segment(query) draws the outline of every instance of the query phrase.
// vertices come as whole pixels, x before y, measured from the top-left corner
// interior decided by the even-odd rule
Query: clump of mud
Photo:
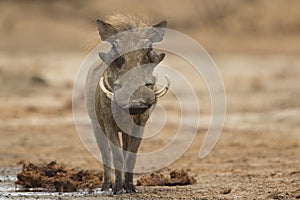
[[[17,179],[16,184],[22,186],[23,190],[37,188],[40,190],[58,192],[70,192],[81,191],[85,190],[92,191],[97,188],[101,188],[102,184],[103,172],[87,170],[81,170],[69,168],[59,164],[55,160],[47,164],[37,165],[30,163],[23,163],[23,167],[22,171],[17,175]],[[137,180],[137,186],[169,186],[188,185],[197,183],[195,177],[188,174],[188,170],[180,169],[182,170],[174,170],[166,172],[157,172],[146,175]]]
[[[146,175],[137,180],[137,185],[140,186],[174,186],[187,185],[196,184],[197,181],[196,180],[194,176],[191,176],[188,174],[188,170],[180,169],[182,170],[173,170],[169,172],[169,174],[164,173],[160,172],[151,173],[150,175]]]
[[[58,164],[54,160],[48,164],[37,165],[30,163],[23,163],[23,167],[22,172],[17,175],[17,179],[16,184],[20,185],[24,188],[42,188],[48,191],[59,192],[72,192],[84,190],[88,190],[90,191],[96,188],[100,188],[102,185],[102,181],[103,173],[98,171],[80,170],[68,168]]]

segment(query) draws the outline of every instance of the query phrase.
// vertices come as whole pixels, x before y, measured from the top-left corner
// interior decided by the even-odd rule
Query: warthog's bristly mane
[[[136,15],[132,14],[126,14],[114,13],[116,14],[112,15],[105,20],[108,24],[109,23],[119,32],[125,31],[136,28],[140,28],[149,27],[150,25],[150,19],[147,17],[137,17]],[[97,32],[97,36],[93,39],[91,40],[87,46],[87,50],[89,51],[91,50],[98,45],[101,41],[100,37],[98,35],[98,30]]]
[[[109,23],[119,32],[125,31],[136,28],[141,28],[150,26],[149,21],[150,21],[149,18],[145,17],[138,17],[132,14],[126,14],[115,13],[114,15],[110,16],[107,20],[108,24]]]

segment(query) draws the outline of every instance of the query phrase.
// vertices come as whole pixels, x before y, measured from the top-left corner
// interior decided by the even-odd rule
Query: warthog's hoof
[[[109,191],[110,188],[112,188],[112,182],[104,182],[102,185],[102,186],[101,190],[104,191]]]
[[[118,195],[123,193],[123,188],[121,184],[115,184],[113,188],[113,193],[114,195]]]
[[[124,183],[124,188],[126,191],[126,193],[137,193],[138,191],[134,185],[133,183]]]

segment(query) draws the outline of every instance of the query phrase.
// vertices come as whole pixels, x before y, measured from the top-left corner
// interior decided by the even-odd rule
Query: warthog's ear
[[[153,27],[148,30],[147,33],[146,33],[149,39],[152,43],[156,42],[160,42],[163,38],[165,31],[165,29],[167,25],[167,21],[161,21],[161,22],[155,25],[153,25]]]
[[[125,59],[121,56],[119,56],[119,57],[111,52],[105,53],[101,52],[98,54],[99,56],[105,64],[109,65],[114,64],[112,65],[119,67],[117,68],[121,68],[124,63],[125,63]],[[115,59],[114,61],[112,60]]]
[[[111,59],[109,53],[107,53],[99,52],[98,54],[99,56],[105,64],[109,65],[111,63]]]
[[[99,33],[100,36],[102,41],[106,40],[106,39],[115,34],[117,34],[117,30],[110,24],[103,21],[104,20],[97,19],[96,21]]]

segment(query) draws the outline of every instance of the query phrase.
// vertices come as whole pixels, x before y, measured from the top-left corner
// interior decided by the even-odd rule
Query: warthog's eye
[[[125,59],[121,56],[117,58],[114,62],[115,65],[120,69],[125,62]]]
[[[145,86],[151,88],[151,90],[154,86],[154,83],[146,83]]]

